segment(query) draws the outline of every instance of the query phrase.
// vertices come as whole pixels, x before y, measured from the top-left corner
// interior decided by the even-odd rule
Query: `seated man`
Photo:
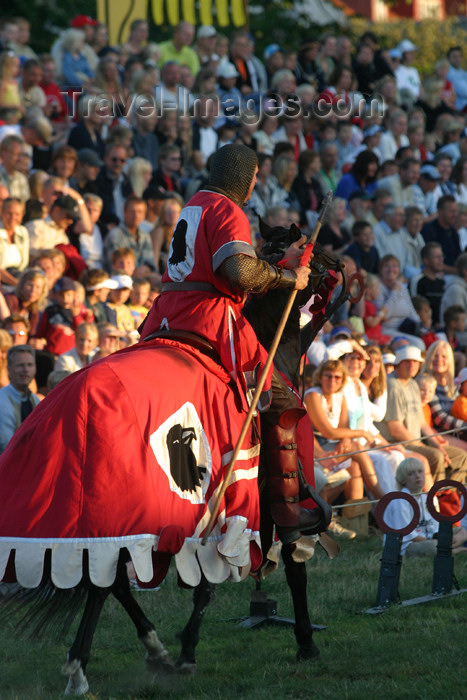
[[[146,202],[141,198],[135,196],[131,196],[126,199],[124,206],[123,221],[119,226],[114,228],[106,237],[104,243],[104,256],[107,269],[110,273],[112,269],[112,252],[123,247],[133,250],[135,254],[135,265],[149,265],[151,269],[155,269],[154,253],[150,235],[140,227],[145,219],[147,207]]]
[[[357,221],[353,224],[352,231],[353,241],[349,247],[345,250],[345,255],[350,256],[355,262],[358,270],[362,269],[370,273],[374,274],[378,273],[379,257],[376,247],[374,245],[374,236],[372,226],[365,221]]]
[[[0,413],[1,417],[0,428],[0,454],[4,451],[16,431],[32,410],[39,402],[39,397],[32,393],[28,388],[36,373],[35,352],[31,346],[23,344],[10,347],[7,354],[7,364],[10,383],[6,386],[0,389]]]
[[[450,274],[456,274],[455,261],[461,252],[458,233],[455,227],[457,216],[457,203],[455,199],[452,195],[443,195],[438,201],[437,207],[438,217],[432,221],[424,225],[421,233],[426,243],[433,241],[441,245],[444,256],[444,272]]]
[[[421,440],[424,422],[420,390],[415,378],[419,371],[423,360],[420,350],[412,345],[405,345],[396,350],[395,357],[394,372],[388,379],[388,392],[387,411],[384,421],[377,425],[383,436],[390,442],[401,442],[411,439],[410,450],[424,456],[428,461],[434,482],[444,479],[448,472],[449,477],[464,483],[465,479],[465,467],[449,459],[454,456],[456,448],[446,447],[442,449]]]

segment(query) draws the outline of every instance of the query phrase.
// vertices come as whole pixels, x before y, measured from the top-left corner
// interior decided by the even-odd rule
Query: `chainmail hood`
[[[237,144],[228,144],[217,150],[211,159],[209,181],[206,189],[225,195],[241,207],[244,203],[257,165],[257,158],[255,152],[246,146]]]

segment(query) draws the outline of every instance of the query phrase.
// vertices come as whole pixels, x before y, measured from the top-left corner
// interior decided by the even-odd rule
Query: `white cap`
[[[403,39],[399,44],[397,48],[398,48],[402,55],[404,53],[418,50],[418,47],[409,40],[407,39]]]
[[[388,353],[384,353],[382,356],[382,360],[384,365],[394,365],[395,363],[396,358],[394,354],[389,352]]]
[[[351,343],[347,340],[341,340],[334,343],[328,347],[326,355],[325,360],[335,360],[339,359],[344,355],[352,353],[354,349]]]
[[[413,360],[422,363],[424,362],[420,349],[418,347],[411,345],[406,345],[397,349],[395,353],[395,360],[394,364],[397,365],[402,361],[407,360]]]
[[[114,289],[133,289],[133,283],[132,278],[128,275],[122,274],[111,276],[111,280],[118,284]]]
[[[114,280],[110,278],[102,281],[95,285],[89,286],[86,287],[86,291],[95,291],[101,289],[117,289],[118,287],[118,283]]]
[[[200,26],[197,32],[197,37],[198,39],[203,38],[209,38],[217,35],[217,32],[215,28],[211,25],[203,25],[201,26]]]
[[[234,64],[228,61],[227,61],[220,64],[217,69],[217,77],[226,79],[233,78],[238,78],[239,74]]]

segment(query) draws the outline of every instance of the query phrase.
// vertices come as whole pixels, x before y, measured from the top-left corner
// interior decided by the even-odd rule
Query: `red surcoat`
[[[252,244],[248,219],[239,206],[225,196],[213,192],[201,191],[192,197],[181,213],[170,248],[167,268],[162,280],[163,285],[170,285],[170,290],[162,292],[155,302],[146,320],[142,334],[142,339],[159,330],[184,330],[196,333],[208,339],[218,352],[223,365],[235,380],[243,373],[252,370],[259,364],[264,364],[267,354],[256,338],[255,332],[241,312],[247,295],[230,287],[228,281],[219,274],[219,267],[224,260],[233,255],[238,254],[257,257]],[[199,283],[211,285],[211,289],[190,289],[188,283]],[[180,283],[180,291],[174,290],[170,283]]]

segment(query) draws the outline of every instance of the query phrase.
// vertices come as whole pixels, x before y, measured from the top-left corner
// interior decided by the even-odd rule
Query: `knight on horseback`
[[[219,149],[212,158],[208,186],[193,196],[182,211],[174,233],[166,271],[162,280],[162,293],[156,300],[141,329],[142,340],[157,336],[176,337],[179,342],[204,342],[215,351],[245,397],[259,368],[264,365],[267,355],[242,311],[248,293],[260,294],[272,289],[287,288],[301,290],[307,287],[310,269],[300,265],[302,240],[290,245],[279,264],[259,259],[252,245],[249,222],[241,207],[250,199],[258,170],[256,153],[244,146],[231,144]],[[313,529],[319,520],[321,511],[301,508],[299,504],[299,477],[295,431],[298,417],[296,400],[280,375],[274,370],[265,385],[270,394],[259,410],[269,409],[265,439],[268,453],[271,512],[280,539],[287,543],[297,540],[301,532]]]

